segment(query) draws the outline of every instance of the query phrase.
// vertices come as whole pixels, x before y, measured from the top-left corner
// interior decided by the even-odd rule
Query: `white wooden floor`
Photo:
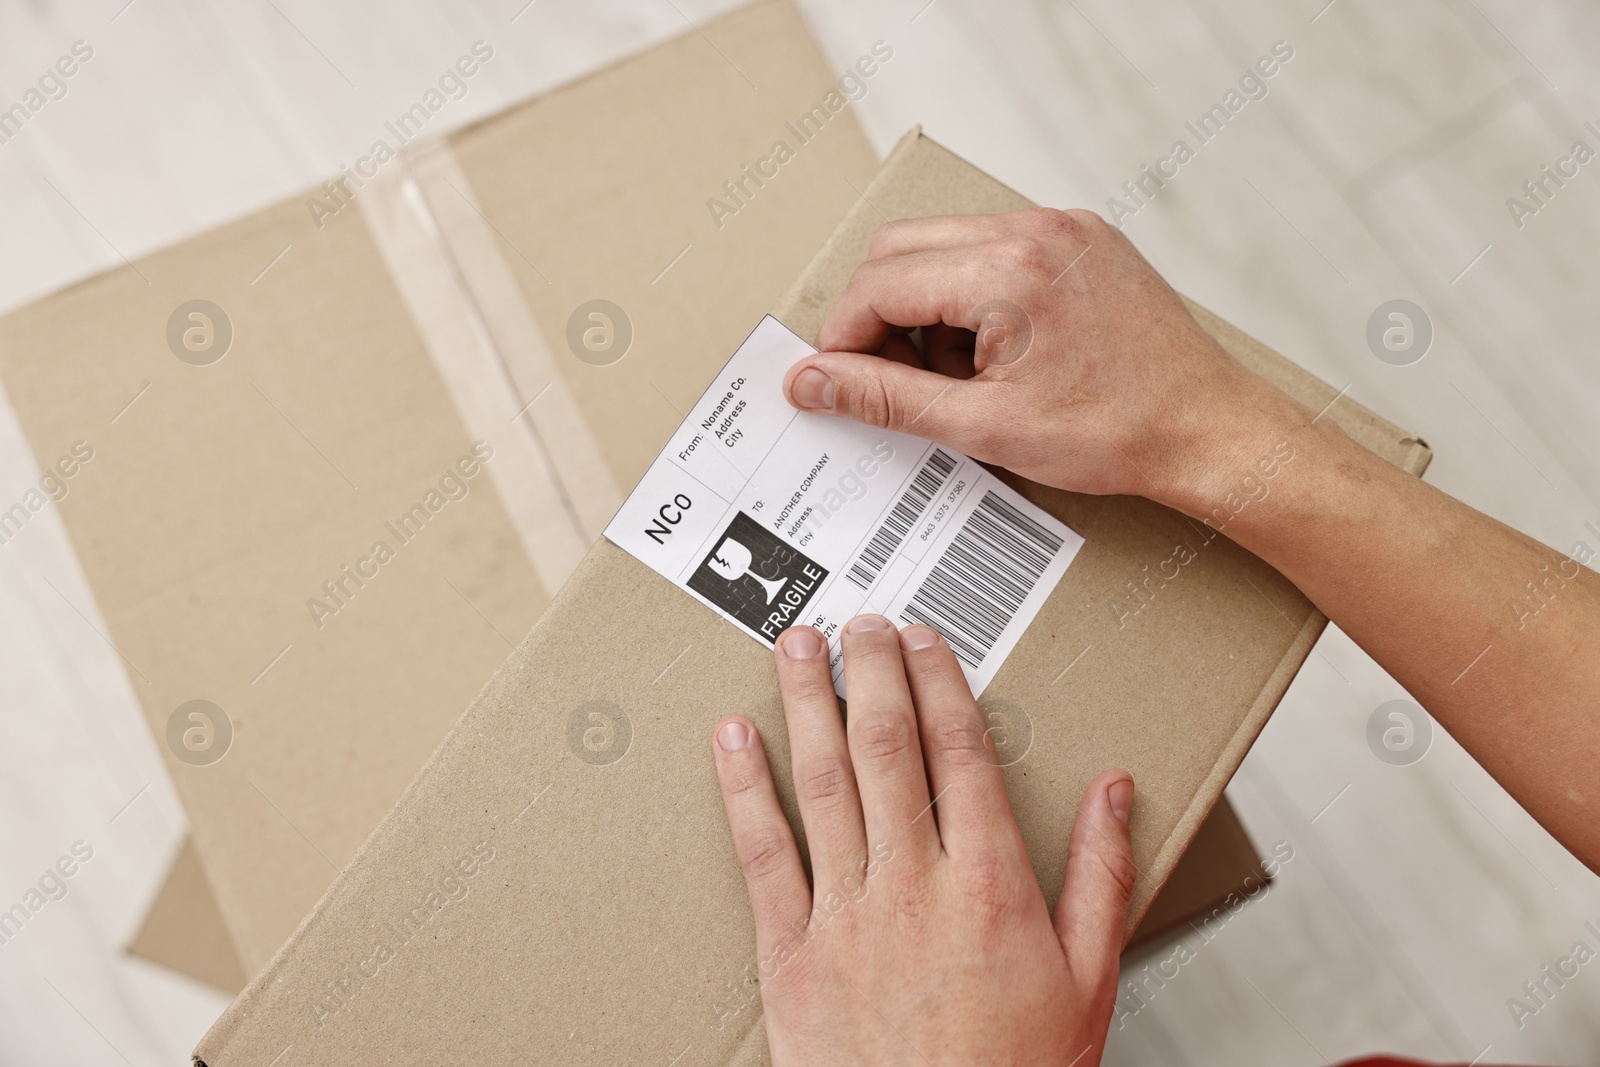
[[[1295,52],[1253,100],[1127,223],[1127,231],[1179,288],[1433,444],[1432,482],[1563,550],[1600,527],[1600,362],[1594,358],[1600,278],[1600,163],[1588,165],[1518,229],[1505,202],[1580,139],[1600,150],[1600,8],[1581,1],[1435,0],[1397,5],[1368,0],[801,0],[814,33],[839,69],[882,38],[896,50],[857,108],[880,152],[913,123],[1038,201],[1098,208],[1169,148],[1277,40]],[[1188,937],[1194,956],[1114,1033],[1107,1063],[1296,1067],[1382,1050],[1466,1062],[1592,1065],[1600,1061],[1600,965],[1588,966],[1519,1030],[1507,998],[1600,926],[1600,881],[1563,852],[1445,736],[1414,766],[1380,763],[1363,739],[1368,715],[1401,690],[1339,632],[1327,634],[1229,791],[1260,847],[1287,841],[1295,851],[1274,888],[1212,933]],[[371,131],[477,37],[493,40],[499,56],[449,114],[461,124],[682,31],[729,5],[673,0],[319,4],[313,0],[40,0],[0,6],[0,106],[12,102],[78,39],[95,55],[0,154],[0,309],[10,307],[319,182],[364,147]],[[0,551],[0,707],[0,907],[8,906],[79,839],[95,851],[60,899],[0,949],[0,1064],[178,1064],[225,1003],[221,995],[122,954],[183,832],[183,817],[53,510]],[[1380,363],[1364,341],[1368,314],[1393,297],[1421,303],[1437,328],[1431,351],[1411,367]],[[0,401],[0,501],[17,500],[39,474],[8,406]]]

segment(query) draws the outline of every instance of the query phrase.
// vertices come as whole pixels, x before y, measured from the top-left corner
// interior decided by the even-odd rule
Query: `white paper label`
[[[909,435],[794,409],[781,392],[784,373],[815,349],[768,315],[733,355],[607,527],[606,537],[768,646],[789,626],[808,623],[828,637],[835,687],[844,696],[839,634],[843,625],[861,612],[879,612],[901,624],[924,623],[941,632],[955,651],[975,694],[987,686],[1080,548],[1084,540],[960,452]]]

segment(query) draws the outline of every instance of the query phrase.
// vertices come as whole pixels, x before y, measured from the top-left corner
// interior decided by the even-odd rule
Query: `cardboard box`
[[[75,465],[58,506],[93,594],[98,612],[166,759],[191,823],[193,850],[136,948],[169,961],[193,955],[165,908],[193,909],[207,884],[244,975],[257,971],[304,917],[489,676],[527,632],[681,416],[676,411],[725,358],[728,342],[776,300],[824,241],[878,164],[851,111],[843,108],[732,217],[716,218],[706,204],[829,91],[837,80],[787,3],[757,3],[620,64],[436,142],[413,141],[364,182],[314,189],[0,318],[0,379],[44,471],[83,442],[94,458]],[[624,307],[634,336],[624,359],[605,366],[583,361],[566,344],[568,317],[595,297]],[[204,753],[169,746],[169,722],[195,698],[222,708],[233,738]],[[188,317],[197,298],[222,308],[230,332]],[[28,536],[29,501],[19,518],[0,525],[0,540]],[[214,958],[201,966],[213,982],[236,979]],[[363,565],[381,539],[393,558]],[[475,440],[494,448],[487,463],[472,452]],[[176,737],[200,727],[181,713]]]
[[[1225,795],[1213,808],[1154,899],[1125,948],[1127,955],[1190,931],[1195,920],[1224,913],[1237,906],[1240,899],[1253,899],[1270,880],[1257,850]]]
[[[770,652],[605,540],[591,550],[541,620],[488,685],[305,922],[199,1045],[196,1058],[212,1066],[269,1063],[293,1049],[295,1063],[477,1061],[592,1063],[754,1064],[766,1061],[747,897],[725,826],[708,747],[713,723],[738,710],[761,727],[790,819],[799,828],[788,772],[785,734]],[[1300,593],[1263,562],[1179,515],[1143,499],[1075,496],[1010,478],[1017,488],[1088,539],[1083,549],[982,700],[1032,727],[1028,756],[1007,769],[1007,786],[1043,890],[1053,903],[1063,874],[1067,832],[1085,784],[1105,766],[1128,767],[1140,785],[1131,829],[1140,875],[1129,920],[1130,932],[1178,861],[1326,622]],[[803,336],[813,336],[883,218],[1011,210],[1027,201],[914,131],[898,147],[773,313]],[[1196,318],[1233,353],[1399,467],[1420,474],[1430,454],[1422,441],[1363,409],[1201,308]],[[1196,557],[1133,619],[1111,608],[1130,582],[1187,542]]]
[[[1270,881],[1244,827],[1225,796],[1214,807],[1150,907],[1127,947],[1129,953],[1184,933],[1194,919],[1216,913]],[[185,840],[129,951],[236,996],[244,988],[247,978],[191,842]]]
[[[630,480],[674,424],[657,394],[635,389],[619,412],[614,401],[616,381],[555,360],[545,336],[562,329],[563,305],[520,249],[545,247],[568,251],[582,247],[586,231],[613,224],[605,217],[616,205],[589,197],[589,189],[615,179],[618,161],[611,153],[574,151],[571,120],[604,99],[628,97],[639,123],[683,137],[672,116],[692,112],[695,102],[675,68],[704,60],[692,35],[588,79],[557,109],[536,102],[439,142],[419,142],[400,153],[459,277],[428,276],[440,255],[404,208],[405,191],[382,179],[358,204],[386,262],[418,324],[419,339],[445,378],[456,367],[458,416],[471,402],[459,399],[503,369],[514,397],[534,395],[559,374],[584,403],[545,396],[535,426],[542,441],[579,443],[550,449],[559,490],[588,543],[615,506],[619,480]],[[712,261],[666,294],[717,302],[731,313],[764,307],[786,283],[794,254],[816,242],[850,192],[829,169],[785,168],[790,195],[736,214],[756,232],[755,240],[699,240],[695,258]],[[237,994],[246,972],[191,839],[187,840],[130,951]],[[768,4],[707,27],[739,61],[758,60],[766,83],[816,81],[824,71],[784,6]],[[628,221],[639,244],[667,249],[691,197],[673,192],[670,204],[645,194],[693,185],[683,152],[652,158],[652,179],[629,173],[629,194],[645,208]],[[505,476],[512,484],[500,498],[529,555],[541,559],[541,586],[558,585],[582,547],[540,528],[552,488]],[[1242,879],[1254,862],[1222,844],[1233,839],[1201,833],[1184,864],[1229,873],[1229,878],[1179,882],[1164,892],[1176,914],[1207,910]],[[472,358],[447,336],[428,334],[453,318],[448,298],[465,286],[504,368],[460,367]],[[829,128],[828,168],[847,160],[865,178],[866,143],[848,118]],[[376,786],[362,754],[354,754],[337,779],[337,788],[356,795]],[[280,918],[314,901],[275,880],[259,889],[288,898],[271,908]],[[429,722],[404,705],[393,709],[403,731],[426,733]],[[698,345],[674,332],[702,323],[668,322],[665,335],[690,352]],[[614,462],[598,453],[623,435],[635,440]],[[342,208],[325,189],[297,202]],[[629,307],[657,312],[649,297],[630,293]],[[232,628],[233,612],[222,609],[211,620],[219,628]],[[782,132],[777,110],[794,100],[772,99],[772,127]],[[436,674],[452,667],[443,647],[431,667]],[[738,132],[711,127],[711,137],[739,137]],[[208,812],[212,821],[228,822],[230,810]],[[252,969],[263,960],[260,946],[249,953]],[[268,331],[278,328],[270,314],[260,320]],[[541,170],[551,158],[563,161],[559,169]],[[358,799],[351,815],[373,809]],[[268,844],[268,863],[284,862]],[[735,287],[743,304],[724,300]],[[476,659],[460,660],[464,674]],[[461,541],[462,553],[480,547]]]
[[[714,92],[749,97],[730,67],[720,88],[694,75],[712,53],[695,33],[443,140],[408,144],[393,167],[342,203],[322,188],[108,276],[17,315],[4,327],[34,346],[4,370],[44,462],[50,460],[51,434],[81,430],[101,448],[134,452],[119,477],[152,455],[120,435],[139,408],[102,412],[99,396],[79,396],[66,382],[85,371],[69,352],[39,348],[64,317],[107,323],[106,336],[151,338],[167,308],[154,295],[123,299],[116,278],[138,291],[141,269],[181,292],[217,296],[214,275],[228,276],[233,244],[248,257],[287,247],[283,261],[223,302],[240,332],[225,360],[282,363],[274,340],[302,335],[306,293],[319,290],[330,308],[376,309],[409,343],[380,354],[365,346],[363,325],[338,312],[317,328],[334,365],[356,361],[369,374],[416,376],[449,399],[409,408],[410,436],[472,437],[464,419],[484,406],[483,387],[500,384],[512,412],[559,376],[560,390],[542,395],[529,422],[488,432],[500,453],[471,491],[500,501],[486,511],[498,531],[444,521],[451,540],[437,549],[438,572],[457,577],[485,556],[523,606],[494,620],[504,635],[516,636],[576,561],[678,417],[646,381],[583,365],[562,347],[567,305],[613,284],[633,256],[670,260],[680,233],[692,239],[673,280],[637,277],[623,288],[645,360],[663,343],[692,356],[690,375],[710,373],[727,336],[772,303],[852,200],[877,164],[853,119],[844,113],[775,182],[719,228],[703,202],[761,150],[833,80],[786,5],[765,3],[704,27],[735,64],[762,71],[763,98],[715,108],[730,124],[694,124]],[[443,611],[409,648],[423,650],[398,677],[382,655],[321,654],[280,687],[272,671],[295,665],[308,648],[291,629],[275,651],[252,617],[259,605],[209,574],[192,575],[166,602],[149,603],[120,558],[88,553],[89,576],[115,642],[152,675],[188,671],[186,645],[204,633],[210,656],[284,658],[248,685],[205,688],[239,730],[230,759],[251,761],[254,787],[220,805],[189,787],[191,776],[234,770],[173,764],[212,867],[230,886],[219,903],[195,840],[187,838],[129,951],[235,994],[306,911],[415,770],[508,645],[489,624],[472,631]],[[327,547],[347,548],[346,524],[315,520],[306,538],[259,545],[217,516],[241,502],[204,493],[145,498],[146,508],[100,505],[105,483],[74,478],[63,510],[77,544],[119,543],[138,551],[154,505],[167,509],[168,550],[181,560],[221,533],[261,564],[331,578]],[[257,478],[252,450],[205,436],[205,426],[240,414],[225,407],[196,424],[187,414],[217,399],[194,386],[227,369],[178,367],[169,351],[155,350],[169,411],[182,413],[159,429],[190,450],[211,449],[213,481],[247,488],[251,512],[301,514],[293,484]],[[439,577],[419,567],[384,574],[387,612],[363,611],[362,596],[323,624],[362,632],[361,648],[391,644],[393,623],[438,607]],[[607,227],[625,196],[631,243],[611,243],[561,296],[531,266],[542,251],[595,256],[585,235]],[[382,423],[314,439],[331,458],[357,447],[380,459],[379,479],[404,482],[415,472],[403,453],[382,454]],[[589,117],[621,98],[632,112],[626,140],[589,145]],[[292,367],[306,394],[349,392],[336,366],[302,359]],[[129,670],[160,740],[170,713]],[[252,427],[270,390],[252,376],[242,415]],[[359,267],[318,247],[324,237],[364,249]],[[463,314],[474,306],[489,340],[475,352]],[[679,366],[658,377],[671,399],[686,403]],[[374,529],[393,517],[377,501],[354,510]],[[371,699],[315,703],[316,692],[371,693]],[[285,275],[302,284],[285,298],[269,296]],[[293,735],[307,720],[295,705],[315,710],[319,728]],[[693,320],[672,313],[683,300],[705,309]],[[126,375],[129,398],[155,378]],[[136,635],[135,617],[172,641]],[[546,521],[567,514],[572,536]],[[539,459],[556,467],[541,484]],[[301,807],[321,810],[308,824]]]

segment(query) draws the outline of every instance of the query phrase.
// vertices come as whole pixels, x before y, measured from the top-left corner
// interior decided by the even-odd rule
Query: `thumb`
[[[992,436],[987,401],[990,383],[957,379],[878,356],[833,351],[812,356],[791,367],[785,379],[784,392],[793,405],[804,410],[850,418],[863,423],[933,439],[976,455],[983,450],[977,447]]]
[[[1127,821],[1132,806],[1134,783],[1125,770],[1104,771],[1089,787],[1080,806],[1070,837],[1065,886],[1055,911],[1054,923],[1072,970],[1087,980],[1109,977],[1114,987],[1129,903],[1135,883],[1136,872]]]

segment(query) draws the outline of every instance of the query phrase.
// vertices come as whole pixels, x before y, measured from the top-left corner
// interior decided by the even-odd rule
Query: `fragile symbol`
[[[759,583],[766,591],[766,600],[769,605],[774,601],[787,583],[787,578],[776,580],[764,578],[751,570],[753,555],[750,549],[738,541],[728,536],[708,560],[708,564],[730,582],[747,576]]]
[[[801,621],[801,613],[829,575],[827,570],[740,510],[685,584],[770,646],[784,629]]]

